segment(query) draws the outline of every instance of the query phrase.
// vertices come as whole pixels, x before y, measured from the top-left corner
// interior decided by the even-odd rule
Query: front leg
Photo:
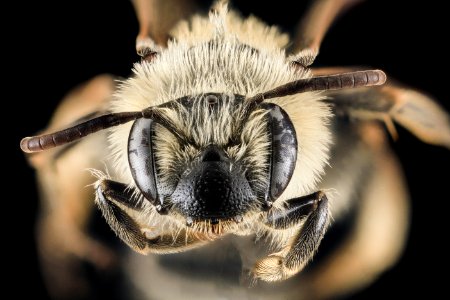
[[[140,200],[136,195],[135,190],[122,183],[104,179],[99,181],[96,187],[96,202],[108,224],[117,235],[128,245],[136,251],[143,254],[154,253],[164,254],[185,251],[199,246],[211,240],[211,238],[188,230],[184,228],[176,230],[176,234],[169,232],[160,232],[157,230],[151,231],[137,220],[136,216],[141,215],[150,219],[152,215],[149,211],[151,210],[149,202]]]
[[[306,196],[288,200],[283,211],[269,211],[265,224],[273,230],[296,230],[296,234],[290,239],[286,247],[279,252],[270,255],[256,262],[253,272],[254,276],[258,279],[270,282],[284,280],[298,273],[303,269],[313,256],[318,248],[328,226],[329,220],[328,200],[324,193],[320,191]]]

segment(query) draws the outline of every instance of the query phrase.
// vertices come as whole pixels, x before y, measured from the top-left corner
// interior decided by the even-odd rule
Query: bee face
[[[138,119],[133,125],[129,136],[128,147],[128,159],[134,182],[145,198],[157,207],[158,212],[182,215],[188,224],[194,221],[210,221],[214,223],[220,220],[238,219],[252,210],[259,211],[278,198],[287,186],[293,173],[296,161],[297,145],[294,127],[287,114],[276,104],[266,104],[251,108],[244,105],[244,96],[212,93],[208,93],[198,96],[188,96],[165,104],[163,115],[179,135],[173,134],[165,126],[150,119]]]
[[[157,107],[170,126],[164,126],[160,123],[156,123],[153,137],[154,159],[160,184],[169,189],[168,194],[174,191],[181,175],[209,144],[214,144],[221,148],[233,162],[239,161],[259,202],[269,200],[266,191],[270,183],[268,170],[270,165],[268,156],[271,152],[271,142],[268,135],[268,108],[261,103],[244,119],[243,103],[248,102],[249,98],[291,81],[308,79],[311,72],[294,69],[283,52],[270,46],[262,48],[250,40],[242,42],[236,39],[234,34],[226,34],[222,37],[214,37],[215,24],[208,21],[204,25],[211,29],[211,35],[197,42],[180,38],[175,40],[151,62],[144,61],[135,65],[134,76],[120,83],[110,104],[110,110],[115,113],[133,110],[144,110],[150,107]],[[276,98],[276,100],[265,99],[276,104],[286,112],[291,123],[295,123],[296,138],[301,145],[298,155],[302,158],[297,161],[295,185],[289,185],[278,203],[301,193],[306,194],[313,191],[328,158],[328,148],[331,140],[330,131],[326,124],[331,116],[328,104],[323,102],[319,93],[308,93]],[[127,142],[131,131],[131,123],[112,129],[109,138],[112,163],[120,181],[137,188],[136,180],[132,175],[128,155],[129,150]],[[220,95],[217,106],[207,105],[207,101],[192,101],[188,99],[202,96],[210,96],[211,101]],[[178,134],[173,134],[169,127],[175,127]],[[221,102],[222,96],[230,100]],[[274,32],[274,39],[278,34]]]

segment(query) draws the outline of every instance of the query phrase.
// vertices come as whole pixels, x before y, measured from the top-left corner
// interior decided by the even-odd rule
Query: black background
[[[3,208],[3,221],[9,220],[3,227],[3,249],[8,251],[5,258],[13,262],[11,269],[7,269],[9,287],[18,298],[30,292],[36,297],[46,295],[39,272],[34,242],[34,225],[37,214],[38,201],[33,172],[28,166],[18,146],[21,137],[32,134],[45,127],[58,102],[70,88],[98,74],[109,73],[124,76],[129,75],[132,63],[138,60],[133,48],[138,27],[131,4],[127,0],[101,1],[78,0],[49,3],[20,1],[10,10],[12,19],[3,25],[3,48],[7,50],[3,63],[3,73],[8,77],[2,89],[13,92],[2,100],[8,106],[4,113],[14,118],[17,122],[4,122],[3,132],[14,135],[6,143],[9,151],[5,164],[14,163],[7,173],[13,176],[4,189],[16,191],[2,200],[12,207]],[[382,69],[392,76],[435,97],[449,110],[447,76],[449,47],[442,43],[448,36],[448,17],[444,5],[427,1],[386,1],[373,0],[356,7],[339,20],[327,35],[315,65],[364,65]],[[444,149],[423,144],[405,130],[399,128],[400,139],[392,145],[399,156],[408,179],[413,211],[411,232],[406,252],[396,267],[386,273],[371,287],[355,295],[351,299],[361,299],[398,296],[404,297],[422,294],[432,299],[444,294],[447,289],[443,275],[437,275],[438,270],[446,274],[448,248],[442,244],[447,239],[448,217],[446,205],[450,197],[447,193],[449,183],[450,152]],[[281,24],[284,30],[291,30],[304,11],[306,4],[291,4],[287,1],[273,1],[269,4],[252,5],[247,1],[236,1],[236,6],[247,16],[251,11],[271,24]]]

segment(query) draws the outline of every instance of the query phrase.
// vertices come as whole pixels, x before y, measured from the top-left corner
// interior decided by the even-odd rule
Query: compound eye
[[[290,181],[294,171],[297,158],[297,140],[294,126],[287,113],[282,108],[275,104],[271,103],[264,103],[260,106],[268,110],[268,128],[271,142],[270,165],[270,183],[267,200],[274,201],[281,195],[288,185]]]
[[[152,140],[155,124],[154,120],[141,118],[135,121],[131,129],[128,141],[128,159],[133,179],[145,198],[155,205],[160,204],[158,200],[158,193],[156,181],[156,173],[153,144],[152,145]]]

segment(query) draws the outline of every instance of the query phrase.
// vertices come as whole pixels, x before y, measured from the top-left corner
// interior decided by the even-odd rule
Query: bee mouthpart
[[[211,233],[217,235],[221,235],[231,231],[236,227],[236,225],[243,221],[243,217],[239,215],[231,218],[218,218],[214,217],[206,219],[200,220],[194,220],[193,218],[189,217],[186,218],[186,226],[195,231],[205,233]]]
[[[237,224],[242,222],[243,221],[243,217],[241,215],[237,215],[237,216],[230,218],[223,218],[225,219],[217,218],[212,218],[201,220],[194,220],[193,218],[189,217],[186,218],[186,226],[191,227],[195,224],[200,224],[217,225],[223,223],[235,223]]]

